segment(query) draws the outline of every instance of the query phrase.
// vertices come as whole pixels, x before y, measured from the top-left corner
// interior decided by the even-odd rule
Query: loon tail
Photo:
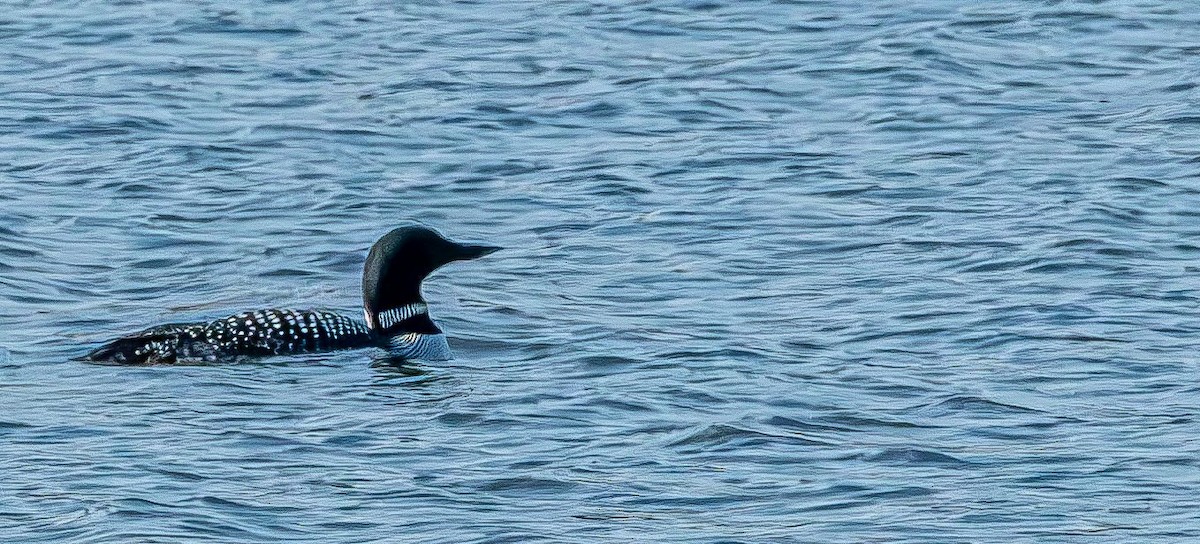
[[[168,334],[157,334],[159,335],[145,336],[141,335],[124,337],[116,339],[95,349],[86,355],[84,359],[89,362],[128,365],[138,365],[158,363],[169,363],[174,361],[163,359],[157,351],[152,349],[152,345],[156,342],[174,342],[176,338]]]
[[[84,357],[85,361],[100,363],[127,365],[168,364],[176,361],[178,351],[185,342],[186,330],[191,324],[169,324],[155,327],[130,335],[115,339],[93,350]]]
[[[145,346],[145,342],[137,338],[126,337],[114,340],[92,351],[85,356],[84,361],[123,364],[136,364],[139,357],[136,352]]]

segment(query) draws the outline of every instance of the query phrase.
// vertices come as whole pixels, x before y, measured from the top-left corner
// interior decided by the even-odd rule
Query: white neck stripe
[[[389,309],[379,313],[372,320],[368,314],[368,323],[378,330],[385,330],[398,323],[415,316],[428,313],[428,305],[422,302],[412,303],[396,308]]]

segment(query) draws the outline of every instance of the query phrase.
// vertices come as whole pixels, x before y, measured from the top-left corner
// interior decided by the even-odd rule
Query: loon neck
[[[415,302],[398,307],[389,309],[379,312],[373,321],[377,324],[377,328],[381,330],[385,330],[413,317],[423,314],[428,314],[428,305],[424,302]]]
[[[436,334],[440,332],[429,316],[428,311],[428,305],[423,301],[417,301],[384,310],[373,314],[370,309],[364,309],[364,316],[370,329],[383,336],[391,336],[408,333]]]

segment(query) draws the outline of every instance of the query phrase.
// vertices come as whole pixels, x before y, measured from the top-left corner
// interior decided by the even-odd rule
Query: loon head
[[[493,246],[461,244],[447,239],[435,231],[422,226],[408,226],[394,229],[382,237],[372,246],[365,264],[363,278],[363,295],[364,313],[369,329],[379,333],[392,334],[409,332],[436,333],[438,328],[429,320],[420,291],[421,283],[429,274],[444,265],[454,261],[474,259],[494,252],[501,248]]]

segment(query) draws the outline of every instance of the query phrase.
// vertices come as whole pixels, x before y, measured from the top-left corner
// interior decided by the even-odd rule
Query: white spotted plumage
[[[131,363],[216,362],[243,355],[272,355],[380,345],[378,337],[363,324],[327,311],[301,311],[272,309],[241,313],[208,323],[197,323],[166,325],[152,328],[118,340],[111,344],[116,362]]]

